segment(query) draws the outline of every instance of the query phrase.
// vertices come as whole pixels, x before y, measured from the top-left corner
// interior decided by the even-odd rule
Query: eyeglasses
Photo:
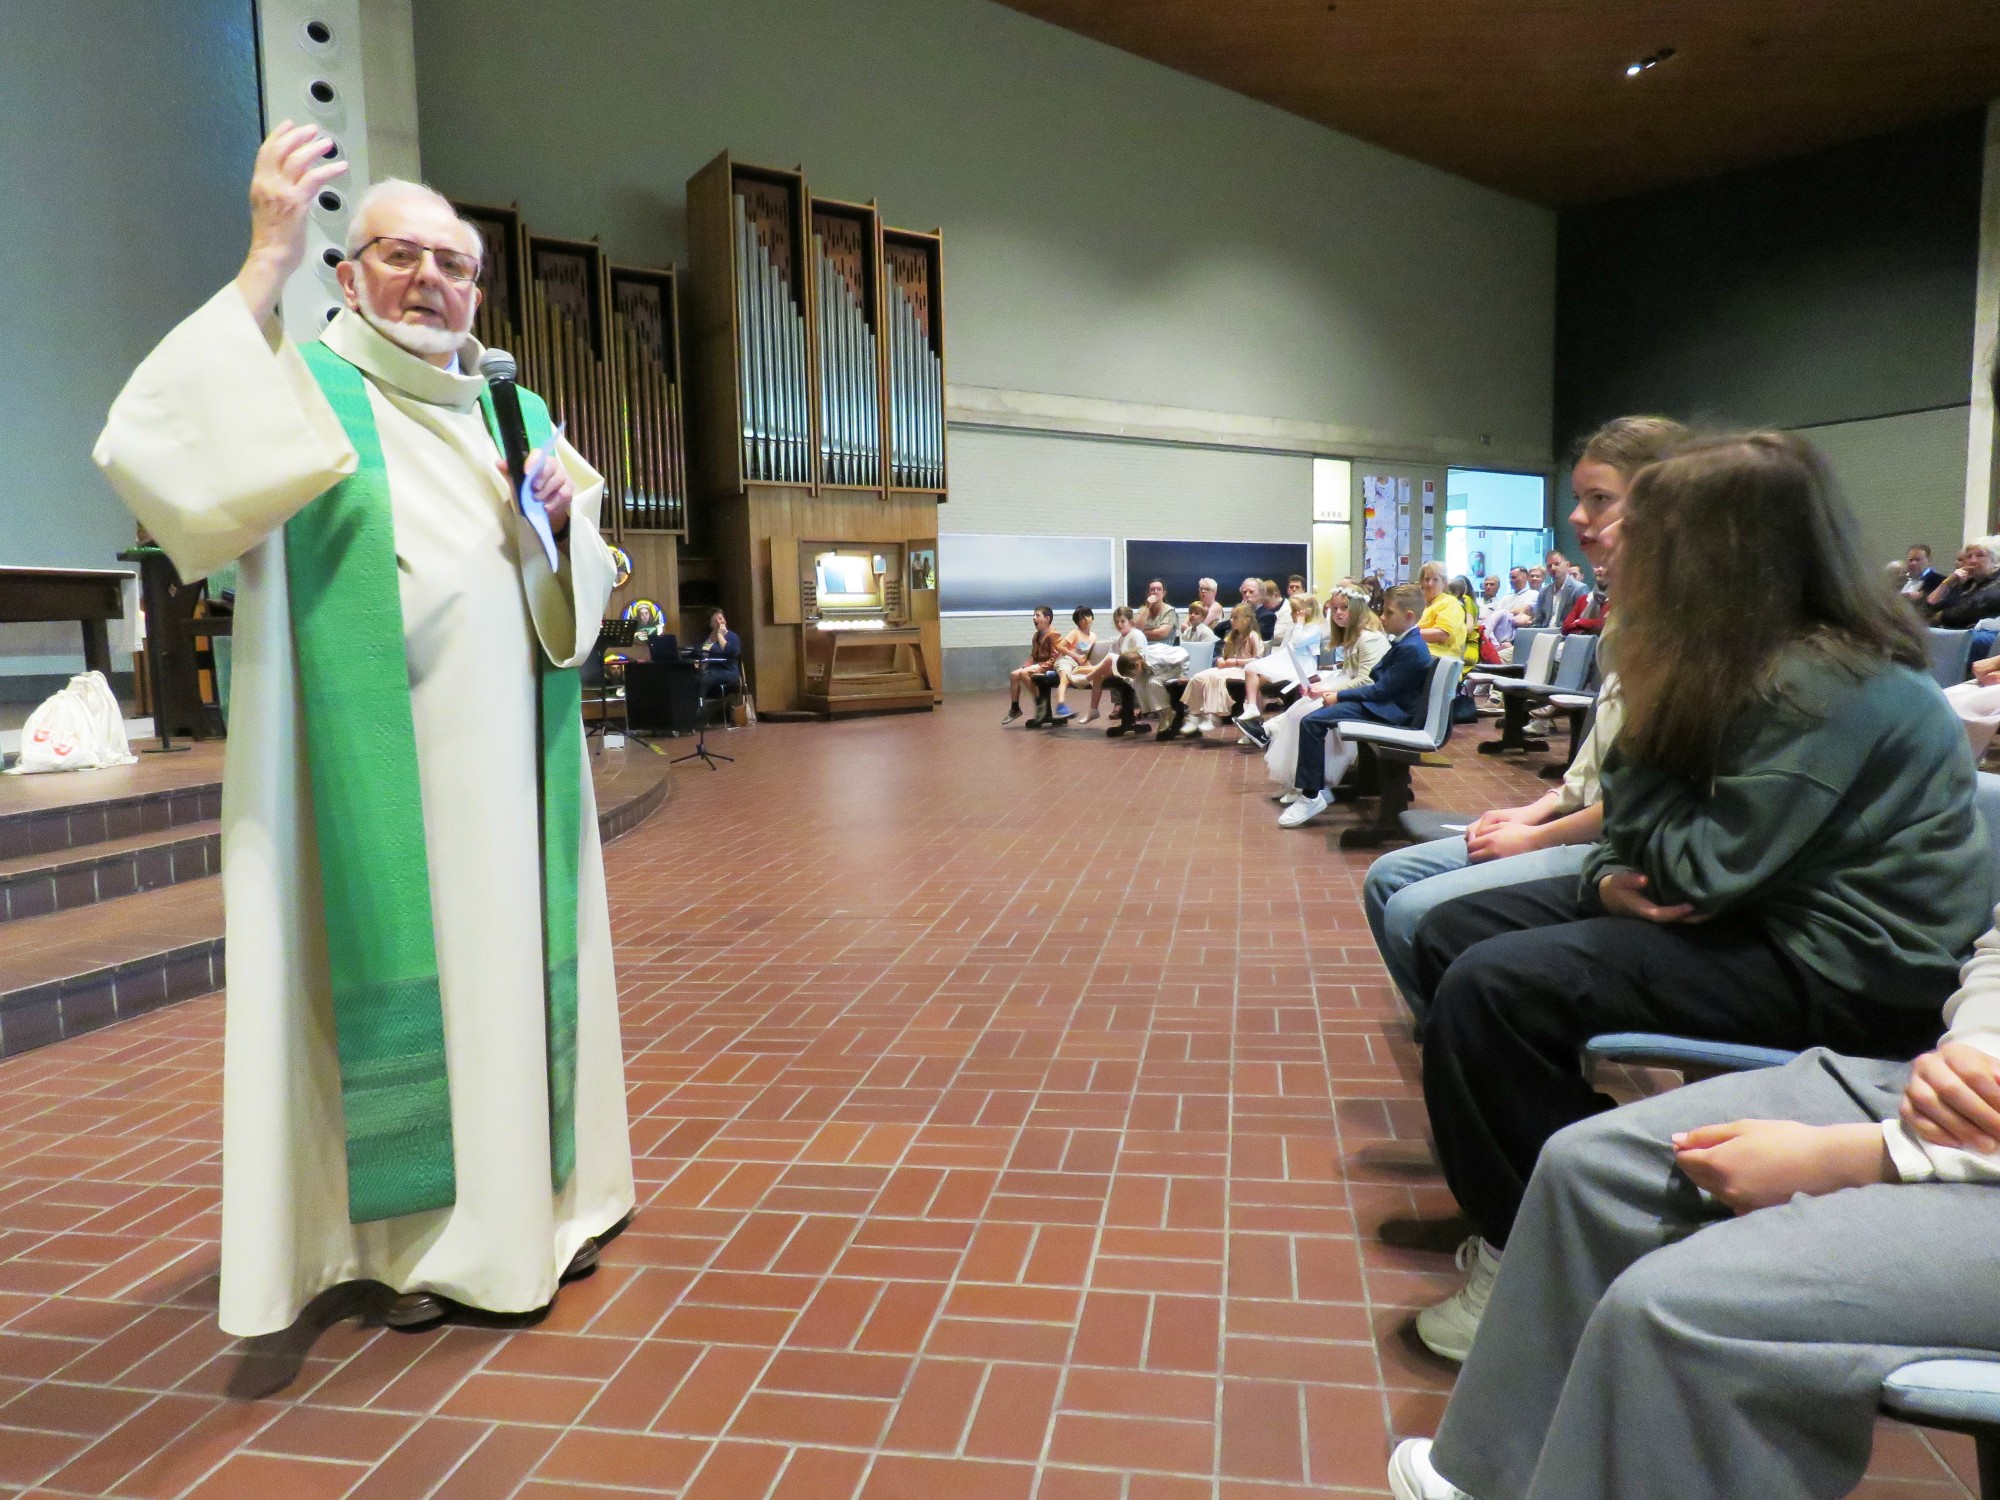
[[[414,272],[419,268],[425,255],[429,253],[438,272],[446,281],[461,285],[477,281],[482,264],[477,257],[445,248],[434,247],[395,237],[378,236],[362,246],[356,253],[357,257],[379,246],[378,258],[385,267],[398,272]]]

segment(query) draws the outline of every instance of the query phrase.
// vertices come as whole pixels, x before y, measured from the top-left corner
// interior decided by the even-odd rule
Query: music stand
[[[602,621],[600,634],[592,649],[591,658],[596,664],[598,675],[599,717],[596,725],[586,729],[587,736],[608,733],[608,718],[605,710],[608,699],[608,667],[603,658],[606,650],[628,648],[634,644],[639,622],[625,619],[607,619]],[[629,710],[626,731],[629,736]]]
[[[705,696],[700,699],[696,714],[697,740],[696,747],[688,754],[670,760],[670,765],[699,758],[711,771],[718,769],[716,761],[733,762],[735,758],[721,753],[708,750],[705,743],[706,720],[701,711],[707,700]],[[739,676],[742,669],[739,664]]]

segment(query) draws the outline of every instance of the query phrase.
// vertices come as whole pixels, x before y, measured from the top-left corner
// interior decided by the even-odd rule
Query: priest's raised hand
[[[254,164],[249,193],[251,212],[251,244],[234,284],[260,325],[276,311],[285,282],[299,267],[304,257],[311,212],[321,191],[350,170],[347,161],[327,156],[334,144],[314,125],[298,126],[287,120],[274,129],[261,145]]]

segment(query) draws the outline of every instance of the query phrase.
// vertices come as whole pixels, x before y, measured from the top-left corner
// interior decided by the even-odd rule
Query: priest
[[[277,321],[282,286],[301,263],[314,197],[346,169],[317,129],[284,123],[261,145],[251,177],[251,249],[235,281],[167,335],[118,395],[94,456],[120,495],[190,580],[237,561],[233,683],[222,824],[227,951],[220,1326],[243,1337],[286,1329],[321,1290],[361,1279],[391,1288],[388,1322],[412,1327],[448,1316],[452,1303],[497,1313],[533,1312],[597,1263],[597,1240],[631,1214],[634,1200],[607,904],[575,667],[593,647],[614,574],[596,523],[602,481],[523,391],[531,480],[558,543],[554,567],[507,472],[471,323],[479,301],[480,238],[439,195],[410,182],[378,183],[357,203],[338,276],[345,303],[313,344],[288,343]]]

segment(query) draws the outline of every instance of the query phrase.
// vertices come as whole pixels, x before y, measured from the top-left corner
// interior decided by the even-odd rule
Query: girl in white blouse
[[[1338,661],[1331,673],[1321,675],[1312,683],[1316,689],[1357,687],[1370,681],[1375,667],[1391,644],[1361,587],[1343,583],[1330,598],[1326,615]],[[1314,693],[1304,693],[1279,716],[1263,721],[1260,727],[1269,740],[1264,753],[1268,776],[1284,790],[1292,787],[1296,770],[1299,721],[1324,704]]]

